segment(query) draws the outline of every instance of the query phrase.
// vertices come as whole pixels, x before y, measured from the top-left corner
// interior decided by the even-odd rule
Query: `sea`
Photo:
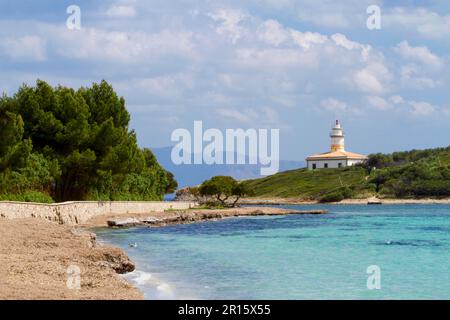
[[[450,299],[450,205],[338,205],[276,206],[291,209],[326,209],[330,213],[321,215],[298,215],[242,217],[162,227],[139,227],[124,229],[95,229],[99,241],[123,248],[136,265],[136,270],[123,276],[143,292],[146,299],[383,299]]]

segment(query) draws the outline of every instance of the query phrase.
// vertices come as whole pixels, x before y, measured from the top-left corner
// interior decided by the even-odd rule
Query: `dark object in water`
[[[375,199],[369,199],[367,202],[368,205],[381,205],[382,203],[383,202],[379,199],[373,198]]]

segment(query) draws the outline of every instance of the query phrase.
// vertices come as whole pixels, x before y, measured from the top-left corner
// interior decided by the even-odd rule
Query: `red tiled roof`
[[[310,156],[305,159],[308,160],[312,160],[331,159],[353,159],[364,160],[368,157],[364,155],[351,152],[343,151],[335,151],[333,152],[328,152],[319,154],[315,154]]]

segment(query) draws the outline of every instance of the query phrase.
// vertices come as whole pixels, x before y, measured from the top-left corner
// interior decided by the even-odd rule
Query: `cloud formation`
[[[369,32],[365,24],[367,6],[375,1],[348,0],[338,4],[333,1],[320,2],[305,0],[230,2],[226,5],[199,1],[170,2],[159,0],[152,3],[122,0],[82,7],[82,30],[67,30],[64,24],[65,12],[55,14],[55,19],[36,21],[29,16],[0,21],[0,51],[2,72],[0,83],[2,90],[10,92],[26,81],[42,78],[54,84],[78,86],[106,78],[124,96],[131,111],[136,115],[133,125],[142,135],[143,143],[161,145],[167,144],[170,131],[179,126],[190,127],[190,121],[203,118],[210,127],[269,126],[301,131],[303,126],[311,130],[335,117],[352,119],[353,123],[371,125],[374,119],[405,118],[412,122],[424,117],[440,120],[446,105],[444,89],[450,85],[449,55],[450,41],[443,37],[438,41],[425,30],[445,31],[446,15],[429,9],[392,7],[378,2],[382,9],[382,30]],[[286,144],[295,142],[295,135],[286,135]],[[23,62],[27,62],[30,68],[21,68]]]

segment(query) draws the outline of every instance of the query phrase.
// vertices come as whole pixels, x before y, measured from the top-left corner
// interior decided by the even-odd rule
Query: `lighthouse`
[[[343,130],[339,122],[339,120],[336,120],[335,125],[332,129],[330,134],[331,142],[331,152],[339,151],[343,151],[345,150],[344,145],[344,135]]]
[[[336,120],[334,125],[331,130],[330,134],[331,144],[330,151],[324,153],[316,154],[310,156],[306,158],[307,166],[309,170],[320,169],[335,168],[339,168],[351,166],[362,162],[367,160],[367,156],[361,154],[345,151],[344,132],[340,122]]]

